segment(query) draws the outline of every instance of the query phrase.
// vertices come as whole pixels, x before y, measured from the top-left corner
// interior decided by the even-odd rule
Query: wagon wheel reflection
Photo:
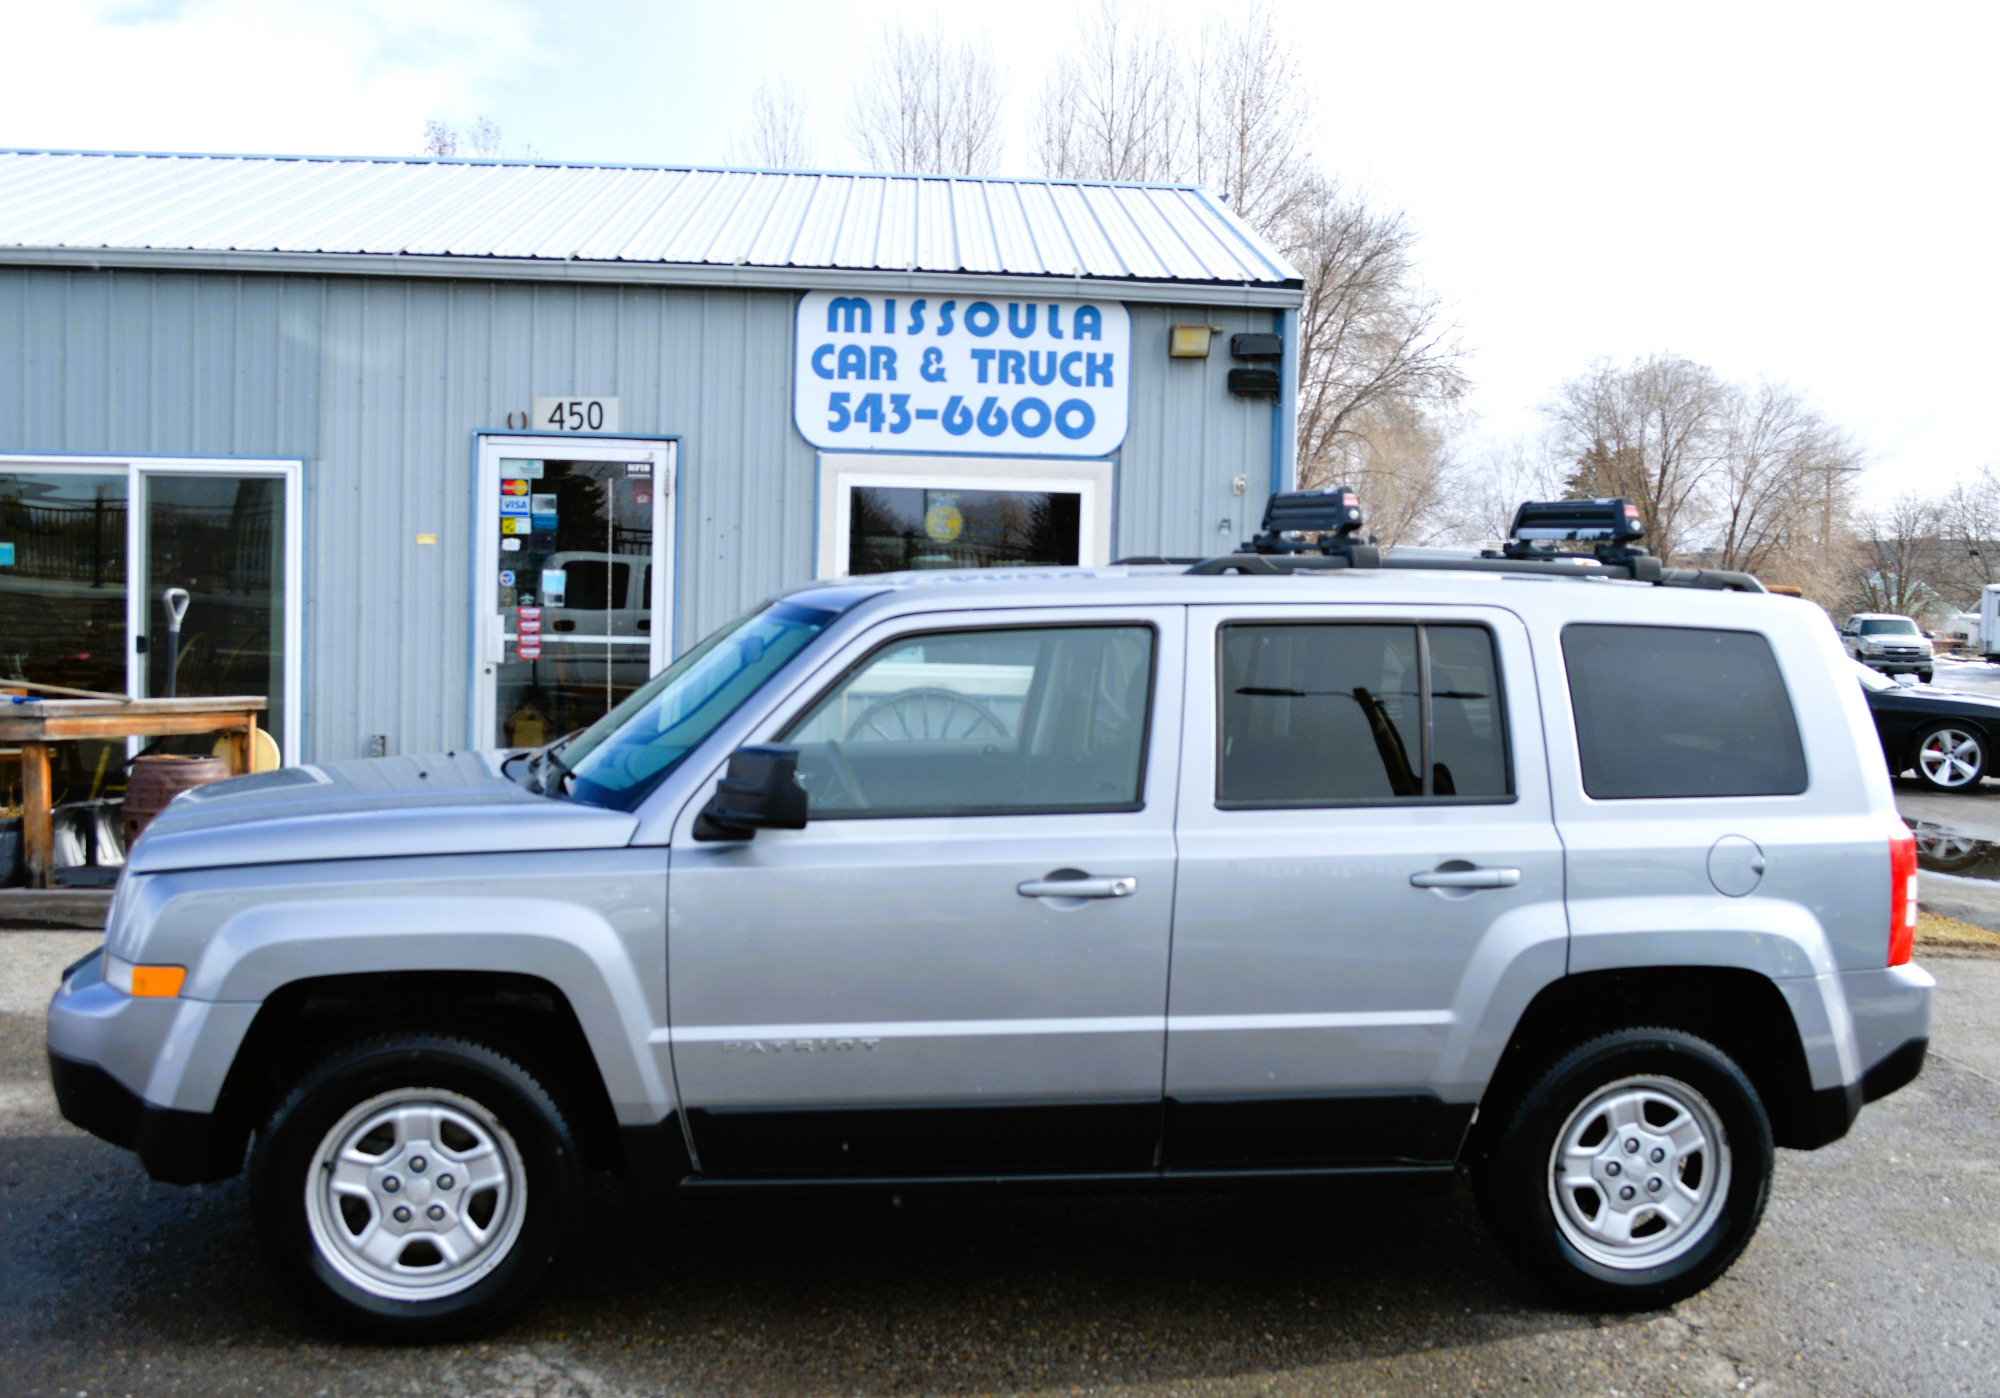
[[[1004,740],[1012,736],[1006,724],[983,702],[947,689],[927,687],[905,690],[876,701],[857,717],[847,735],[849,741],[969,741],[985,738]]]

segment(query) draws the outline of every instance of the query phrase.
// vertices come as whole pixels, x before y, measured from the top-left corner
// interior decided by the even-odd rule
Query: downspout
[[[1297,483],[1298,358],[1296,348],[1299,325],[1299,311],[1295,308],[1275,313],[1274,328],[1280,339],[1283,351],[1279,364],[1280,391],[1273,405],[1270,453],[1270,494],[1296,489]]]

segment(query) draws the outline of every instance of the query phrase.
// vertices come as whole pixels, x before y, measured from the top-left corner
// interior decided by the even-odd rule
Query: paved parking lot
[[[350,1344],[313,1326],[272,1290],[248,1236],[240,1184],[186,1191],[147,1183],[131,1157],[72,1130],[54,1114],[41,1059],[41,1007],[59,967],[95,943],[86,933],[0,933],[0,1342],[9,1394],[449,1394],[538,1395],[1045,1392],[1248,1394],[1995,1394],[2000,1378],[2000,960],[1943,960],[1937,1058],[1914,1086],[1867,1111],[1851,1137],[1817,1154],[1782,1153],[1770,1213],[1749,1253],[1717,1287],[1668,1313],[1616,1318],[1551,1310],[1487,1245],[1463,1190],[1435,1199],[1330,1194],[947,1201],[827,1200],[650,1206],[607,1183],[597,1194],[583,1248],[515,1322],[473,1344],[409,1350]]]

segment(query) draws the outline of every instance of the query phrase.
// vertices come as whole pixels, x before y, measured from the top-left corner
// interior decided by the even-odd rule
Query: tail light
[[[1916,842],[1910,829],[1899,818],[1889,840],[1891,873],[1890,925],[1888,943],[1888,965],[1892,967],[1908,963],[1912,960],[1914,936],[1918,918],[1918,872]]]

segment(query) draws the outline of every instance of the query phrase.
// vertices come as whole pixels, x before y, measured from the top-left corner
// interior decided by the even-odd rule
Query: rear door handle
[[[1046,897],[1107,899],[1130,897],[1136,892],[1136,876],[1111,876],[1068,879],[1041,879],[1025,881],[1016,886],[1020,896],[1033,898]]]
[[[1410,876],[1410,885],[1421,888],[1485,889],[1515,887],[1521,882],[1521,874],[1519,868],[1488,867],[1447,868],[1415,873]]]

